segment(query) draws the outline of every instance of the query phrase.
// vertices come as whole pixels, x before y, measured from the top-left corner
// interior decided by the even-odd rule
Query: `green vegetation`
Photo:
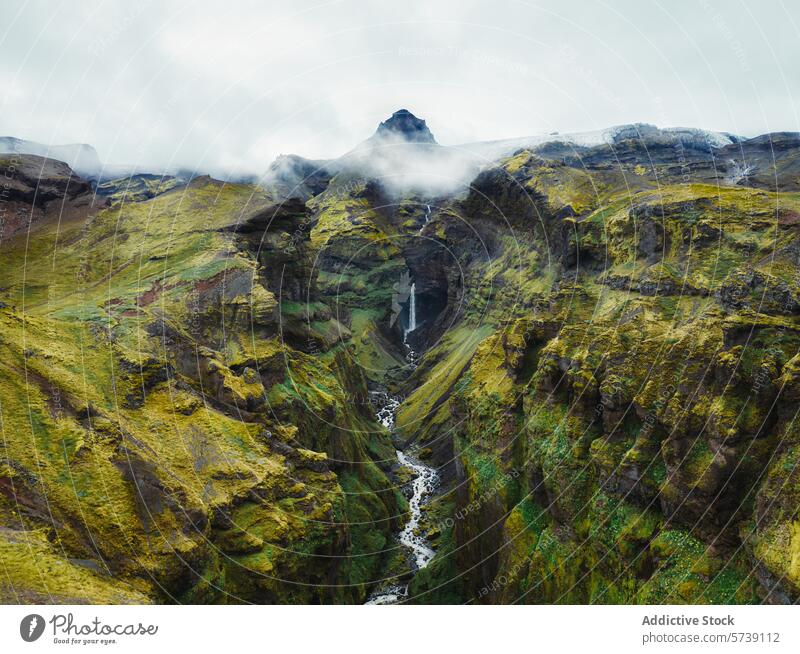
[[[76,202],[57,218],[43,210],[32,229],[0,244],[0,601],[362,603],[382,577],[405,574],[408,566],[395,538],[408,510],[394,448],[407,448],[442,472],[441,492],[428,506],[421,529],[438,554],[409,584],[411,602],[752,603],[800,598],[800,437],[795,414],[800,395],[799,193],[710,184],[700,173],[689,184],[669,165],[636,160],[584,165],[524,149],[480,174],[470,190],[454,198],[391,198],[378,182],[343,172],[309,200],[277,206],[261,188],[198,178],[188,184],[142,177],[134,185],[109,184],[104,205]],[[408,367],[396,302],[401,275],[410,272],[418,290],[417,366]],[[382,387],[403,398],[392,434],[376,422],[369,391]],[[423,207],[438,203],[422,240]]]

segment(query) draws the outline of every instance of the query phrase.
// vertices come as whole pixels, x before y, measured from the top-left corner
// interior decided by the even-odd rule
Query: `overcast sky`
[[[91,142],[106,163],[181,165],[260,171],[278,154],[292,152],[311,157],[338,156],[371,134],[378,122],[402,106],[425,119],[440,143],[449,144],[550,132],[585,131],[628,122],[650,122],[662,126],[694,126],[749,135],[782,130],[800,131],[800,7],[792,0],[766,2],[635,0],[629,2],[417,0],[381,2],[228,1],[224,3],[131,1],[117,2],[4,2],[0,42],[1,133],[49,143]]]

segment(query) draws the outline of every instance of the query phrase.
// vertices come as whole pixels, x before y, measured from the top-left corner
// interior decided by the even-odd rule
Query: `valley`
[[[210,178],[83,179],[65,165],[30,154],[0,155],[0,167],[12,182],[2,201],[4,231],[0,241],[0,508],[0,600],[18,603],[548,603],[671,604],[796,603],[800,597],[800,425],[800,136],[786,132],[747,139],[719,133],[629,125],[605,133],[450,148],[439,146],[424,122],[402,109],[380,125],[375,135],[336,161],[281,157],[257,183]]]

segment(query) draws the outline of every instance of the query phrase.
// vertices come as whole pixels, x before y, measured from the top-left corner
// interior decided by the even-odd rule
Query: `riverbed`
[[[402,450],[397,450],[396,454],[399,465],[413,471],[414,475],[410,483],[409,518],[397,537],[400,545],[408,551],[409,565],[413,574],[425,568],[435,556],[435,552],[427,541],[418,531],[423,515],[438,483],[438,475],[435,469],[424,464]],[[389,430],[394,429],[396,412],[400,404],[399,398],[389,396],[381,391],[375,391],[376,419]],[[405,601],[408,595],[408,583],[384,586],[369,597],[366,604],[396,604]]]

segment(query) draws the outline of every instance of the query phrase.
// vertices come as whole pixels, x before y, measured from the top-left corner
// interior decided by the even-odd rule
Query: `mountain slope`
[[[96,151],[91,145],[85,144],[53,145],[46,145],[32,141],[6,136],[0,138],[0,155],[33,155],[64,163],[81,176],[88,179],[96,179],[100,174],[102,165]]]
[[[304,205],[273,207],[255,187],[228,185],[206,178],[151,200],[39,223],[36,230],[4,241],[0,269],[3,281],[0,405],[4,435],[0,483],[0,514],[6,575],[0,585],[3,601],[96,602],[102,601],[335,602],[364,600],[367,580],[375,577],[401,501],[380,464],[394,452],[369,408],[363,376],[352,364],[329,311],[319,304],[309,327],[299,315],[309,279],[303,239],[296,240],[291,257],[286,252],[287,233],[304,217]],[[54,563],[64,569],[51,580],[41,578],[38,570]],[[358,525],[364,513],[378,521],[364,537]],[[313,357],[291,344],[306,346],[318,337]]]
[[[637,125],[595,136],[497,144],[471,154],[438,145],[422,120],[401,112],[345,157],[328,163],[287,156],[272,166],[272,184],[228,184],[206,177],[169,189],[145,179],[112,188],[111,202],[99,201],[69,168],[32,158],[25,165],[45,172],[41,183],[23,170],[15,188],[16,223],[0,242],[0,411],[3,436],[0,460],[0,596],[4,601],[361,603],[384,579],[407,580],[413,571],[395,539],[408,507],[394,448],[408,450],[439,471],[439,493],[425,509],[422,532],[437,551],[430,565],[414,574],[409,589],[412,602],[553,603],[791,603],[800,600],[797,400],[800,396],[800,195],[796,173],[800,142],[794,133],[747,138]],[[383,390],[402,398],[393,435],[377,423],[371,399]],[[417,328],[409,332],[412,293]]]

